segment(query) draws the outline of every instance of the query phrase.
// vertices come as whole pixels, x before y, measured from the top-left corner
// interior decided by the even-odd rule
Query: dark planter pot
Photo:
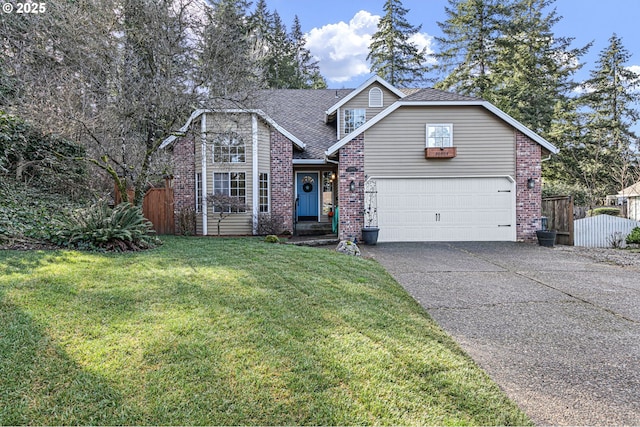
[[[379,228],[375,227],[368,227],[362,229],[362,238],[364,243],[368,245],[375,245],[377,242],[379,232]]]
[[[556,234],[557,234],[556,230],[537,230],[536,233],[539,245],[547,247],[553,247],[555,243],[556,239]]]

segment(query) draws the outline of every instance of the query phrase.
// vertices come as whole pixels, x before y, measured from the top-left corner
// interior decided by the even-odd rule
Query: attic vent
[[[381,89],[379,88],[372,88],[369,92],[369,107],[382,107],[383,105],[383,93]]]

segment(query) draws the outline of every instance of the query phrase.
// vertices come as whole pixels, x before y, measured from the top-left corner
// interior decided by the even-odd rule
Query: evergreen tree
[[[326,88],[326,81],[321,75],[319,69],[318,62],[313,59],[309,50],[305,48],[306,40],[302,32],[299,17],[295,15],[290,37],[295,56],[296,62],[295,78],[294,87],[299,88],[313,88],[315,89]]]
[[[586,93],[584,100],[589,109],[588,116],[588,127],[590,143],[600,146],[602,151],[609,156],[606,166],[611,174],[608,183],[607,193],[614,193],[632,184],[638,177],[638,138],[630,127],[639,120],[640,115],[635,106],[640,100],[640,95],[636,90],[640,81],[640,76],[629,69],[626,65],[631,57],[628,50],[624,47],[620,38],[614,34],[609,40],[609,46],[600,53],[596,69],[591,71],[590,78],[585,82],[584,86]]]
[[[562,100],[557,103],[554,109],[555,118],[547,135],[547,139],[559,149],[559,153],[543,163],[544,186],[543,190],[547,195],[572,194],[576,203],[594,207],[603,194],[607,194],[607,184],[610,172],[609,166],[611,159],[608,152],[602,148],[598,142],[590,138],[587,128],[587,117],[584,111],[584,101],[580,98]],[[548,193],[552,189],[557,189],[552,193]]]
[[[265,75],[268,87],[282,89],[297,87],[295,83],[297,71],[296,53],[292,42],[288,34],[286,27],[282,22],[280,15],[275,10],[271,16],[270,34],[267,35],[268,51],[265,63]]]
[[[320,74],[318,64],[313,59],[309,50],[305,48],[306,41],[302,32],[300,22],[296,15],[290,34],[288,32],[277,11],[271,12],[267,9],[266,0],[259,0],[254,11],[248,18],[256,54],[264,73],[265,78],[264,87],[269,88],[326,88],[326,82]]]
[[[400,0],[386,0],[384,7],[385,14],[378,24],[378,28],[372,37],[372,41],[369,47],[369,53],[366,59],[371,61],[371,70],[395,86],[403,87],[409,86],[424,80],[426,56],[426,49],[419,50],[415,43],[410,42],[409,38],[421,30],[421,26],[411,26],[405,18],[409,10],[403,7]]]
[[[549,131],[554,117],[554,109],[558,102],[562,102],[576,85],[571,78],[582,65],[579,60],[590,46],[572,49],[570,45],[573,39],[555,36],[553,26],[562,18],[556,15],[555,9],[545,13],[556,0],[518,0],[509,8],[511,18],[505,27],[504,36],[496,40],[496,51],[497,57],[491,73],[495,94],[490,100],[497,106],[539,134],[544,135]]]
[[[234,99],[235,101],[242,102],[254,90],[262,86],[262,71],[250,38],[250,31],[245,18],[249,3],[245,0],[220,0],[209,13],[209,24],[204,32],[201,59],[202,64],[199,69],[202,81],[208,89],[209,97],[214,98]]]
[[[491,77],[492,67],[497,61],[496,48],[496,41],[503,36],[508,16],[509,3],[501,0],[449,0],[449,6],[445,8],[448,20],[438,23],[444,35],[435,39],[439,46],[439,52],[433,54],[438,63],[430,70],[446,76],[434,86],[444,90],[451,90],[457,93],[481,98],[492,101],[494,92],[494,84]]]

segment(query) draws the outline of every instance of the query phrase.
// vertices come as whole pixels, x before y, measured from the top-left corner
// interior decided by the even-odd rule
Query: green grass
[[[268,244],[256,239],[221,239],[168,237],[162,247],[145,253],[101,254],[70,251],[0,252],[0,424],[65,425],[173,424],[260,425],[451,425],[530,424],[529,420],[484,374],[375,261],[345,256],[328,250]]]

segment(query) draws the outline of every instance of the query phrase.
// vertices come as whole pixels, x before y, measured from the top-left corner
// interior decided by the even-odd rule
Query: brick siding
[[[342,240],[361,240],[361,230],[364,224],[364,134],[361,134],[344,146],[339,151],[339,157],[340,161],[338,169],[339,186],[338,191],[339,223],[339,238]],[[351,181],[355,181],[355,191],[351,193],[350,188]],[[346,171],[350,169],[353,171]]]
[[[541,146],[520,132],[516,130],[516,223],[517,241],[532,242],[536,241],[536,235],[535,231],[539,229],[541,213]],[[535,181],[535,185],[533,189],[527,188],[527,180],[532,177]]]
[[[272,129],[271,134],[271,190],[271,212],[273,216],[280,216],[283,220],[283,231],[293,233],[293,216],[294,190],[293,165],[292,161],[293,155],[293,142],[277,131]]]
[[[174,177],[173,181],[174,197],[174,207],[175,229],[175,234],[183,234],[185,230],[181,230],[180,215],[185,209],[195,209],[195,146],[193,137],[178,138],[173,146],[173,171]],[[189,230],[190,233],[195,234],[195,230]]]

